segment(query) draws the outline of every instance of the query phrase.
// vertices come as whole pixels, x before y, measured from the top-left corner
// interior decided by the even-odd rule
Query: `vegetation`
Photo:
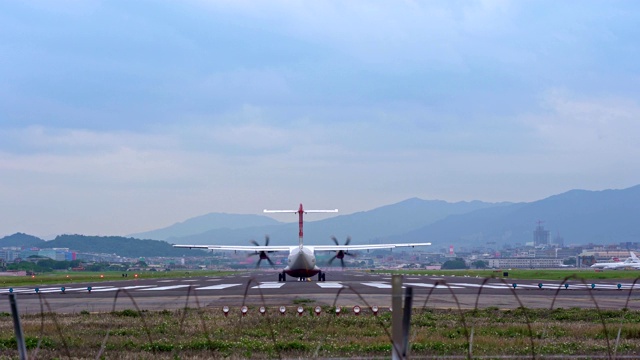
[[[133,281],[137,279],[152,278],[184,278],[206,276],[224,276],[234,273],[229,271],[215,271],[200,270],[196,271],[171,271],[167,272],[161,271],[142,271],[138,272],[106,271],[101,272],[83,271],[69,271],[38,274],[34,276],[23,277],[9,276],[0,277],[0,286],[5,287],[28,286],[52,284],[58,285],[59,284],[95,282],[122,280]]]
[[[112,236],[61,235],[50,241],[45,241],[29,235],[19,233],[0,239],[0,247],[13,246],[34,246],[42,248],[68,248],[78,252],[114,254],[125,257],[176,257],[187,256],[192,257],[203,256],[207,256],[208,252],[181,248],[175,248],[166,241],[152,240],[143,240],[132,238]]]
[[[207,308],[152,312],[124,309],[110,313],[46,314],[22,316],[22,321],[27,347],[32,357],[49,358],[110,358],[133,359],[145,358],[164,359],[241,358],[378,357],[388,358],[391,354],[390,333],[391,317],[389,312],[380,312],[377,317],[365,308],[360,316],[345,312],[338,317],[331,307],[325,306],[319,316],[313,315],[311,304],[300,317],[293,306],[282,316],[276,308],[267,308],[266,315],[260,315],[256,307],[250,307],[247,316],[241,316],[239,306],[225,316],[219,308]],[[412,357],[527,357],[560,356],[607,357],[614,353],[619,357],[635,356],[640,350],[640,312],[622,310],[597,312],[593,309],[519,309],[503,311],[492,307],[481,310],[459,312],[452,310],[415,309],[412,318],[410,343]],[[17,353],[12,323],[7,313],[0,317],[0,358],[16,357]],[[616,336],[619,330],[620,340],[616,347]]]
[[[512,279],[531,280],[563,280],[567,278],[590,280],[621,280],[623,279],[632,280],[640,277],[640,270],[618,270],[596,271],[589,269],[580,270],[572,268],[570,269],[552,270],[540,269],[542,270],[519,269],[489,270],[477,270],[473,269],[463,270],[379,270],[374,272],[413,275],[454,276],[465,276],[486,278],[487,277],[503,277],[506,272],[508,278]]]
[[[467,267],[465,261],[461,258],[457,258],[453,260],[449,260],[443,263],[441,268],[446,270],[449,269],[466,269]]]

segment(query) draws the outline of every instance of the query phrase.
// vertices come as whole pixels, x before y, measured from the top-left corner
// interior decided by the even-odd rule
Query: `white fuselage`
[[[318,274],[321,270],[316,265],[316,260],[313,247],[303,246],[292,246],[289,253],[287,266],[285,267],[284,272],[288,275],[294,277],[310,277]]]
[[[623,262],[615,262],[601,263],[597,263],[592,265],[591,268],[602,269],[614,269],[635,268],[639,268],[640,266],[640,262],[632,259],[631,257]]]

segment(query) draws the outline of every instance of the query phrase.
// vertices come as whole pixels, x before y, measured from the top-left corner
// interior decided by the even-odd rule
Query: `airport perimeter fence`
[[[203,305],[193,287],[186,288],[184,307],[174,310],[150,311],[141,309],[131,292],[120,289],[115,292],[111,311],[102,313],[60,314],[53,312],[45,294],[38,294],[41,312],[36,315],[18,315],[15,294],[9,294],[13,314],[4,314],[0,321],[0,358],[138,359],[143,358],[163,359],[324,358],[505,359],[640,359],[640,299],[637,295],[639,277],[625,290],[618,284],[617,297],[625,301],[620,309],[602,309],[598,302],[607,297],[594,297],[595,286],[574,275],[566,278],[554,289],[546,288],[550,303],[548,307],[532,308],[524,306],[523,297],[534,293],[517,291],[517,284],[495,277],[485,278],[477,288],[474,307],[468,308],[462,306],[454,287],[443,280],[437,280],[428,288],[407,287],[404,295],[394,275],[391,307],[377,306],[348,285],[337,289],[332,304],[315,305],[313,299],[299,299],[298,303],[278,306],[267,306],[267,297],[253,278],[246,281],[243,302],[222,306]],[[519,306],[507,309],[481,303],[491,281],[501,283],[511,290],[498,296],[510,298]],[[556,306],[570,282],[584,286],[585,294],[572,308],[561,308]],[[445,287],[450,300],[444,305],[434,291]],[[357,299],[352,306],[339,306],[340,301],[347,296]],[[130,309],[116,310],[123,302],[130,304]],[[252,296],[259,298],[259,304],[246,302]]]

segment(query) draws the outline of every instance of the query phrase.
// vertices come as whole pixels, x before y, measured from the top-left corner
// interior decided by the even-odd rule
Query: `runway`
[[[185,308],[239,307],[245,304],[251,306],[290,306],[301,303],[309,305],[336,305],[346,307],[357,305],[367,308],[374,305],[382,309],[391,306],[391,274],[336,270],[327,272],[327,282],[310,281],[301,282],[291,278],[286,282],[278,282],[276,271],[262,271],[218,277],[197,277],[166,279],[134,279],[112,282],[59,284],[34,287],[12,288],[17,295],[20,314],[30,314],[43,312],[76,313],[83,311],[98,312],[127,309],[156,310]],[[464,309],[482,308],[491,306],[508,310],[522,306],[532,308],[568,308],[573,307],[611,309],[619,309],[626,307],[631,310],[640,310],[640,290],[630,282],[603,281],[584,283],[574,280],[564,286],[558,281],[513,280],[447,276],[405,276],[403,280],[404,287],[412,287],[414,296],[413,307]],[[0,302],[0,312],[10,312],[8,297],[10,288],[0,288],[0,296],[6,299]]]

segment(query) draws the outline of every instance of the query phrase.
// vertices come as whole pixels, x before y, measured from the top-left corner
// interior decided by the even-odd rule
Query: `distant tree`
[[[449,260],[442,264],[441,270],[442,269],[466,269],[467,267],[465,261],[461,258],[457,258],[454,260]]]
[[[474,261],[471,265],[476,268],[479,269],[484,269],[488,267],[488,262],[481,260],[476,260],[478,261]]]

